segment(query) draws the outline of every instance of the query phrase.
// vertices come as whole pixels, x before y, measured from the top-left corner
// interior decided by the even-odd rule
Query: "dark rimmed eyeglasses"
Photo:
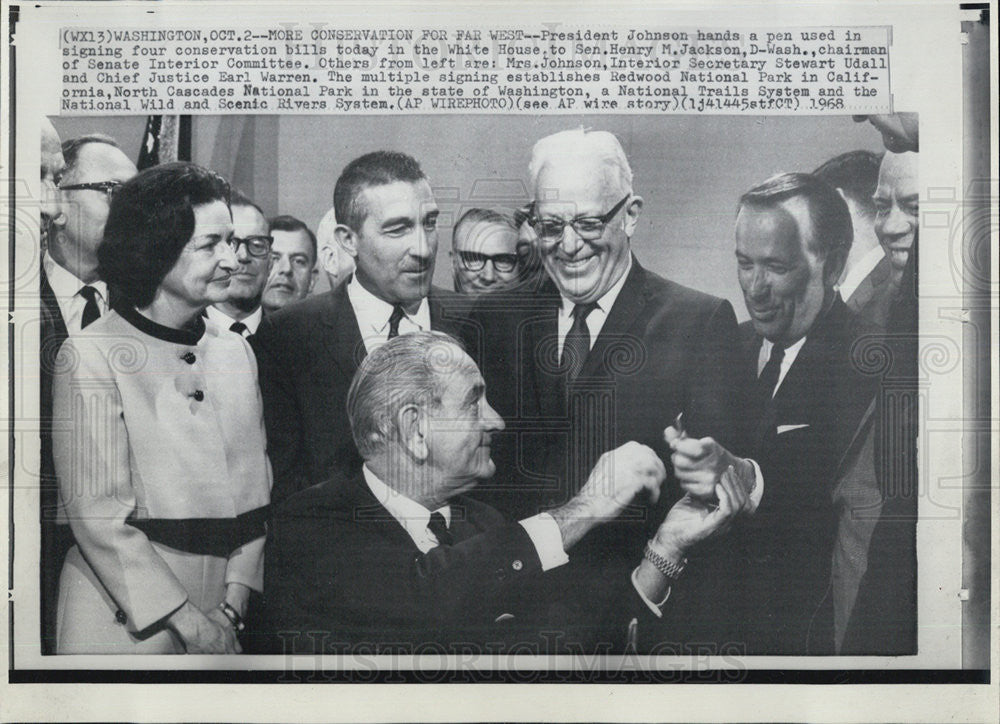
[[[540,240],[551,243],[561,241],[567,225],[572,227],[577,235],[582,239],[590,241],[600,238],[603,234],[606,226],[624,206],[632,194],[627,194],[603,216],[586,216],[574,218],[568,222],[561,219],[549,218],[540,218],[534,215],[533,208],[531,224]]]
[[[497,272],[506,273],[513,271],[517,266],[519,259],[518,254],[500,254],[490,255],[469,251],[457,251],[456,253],[463,267],[469,271],[476,272],[483,270],[487,262],[491,263]]]
[[[227,240],[234,253],[238,252],[240,246],[245,244],[249,255],[257,258],[265,256],[269,254],[273,241],[273,237],[269,235],[253,235],[255,236],[242,237],[232,236]]]
[[[105,181],[101,182],[95,182],[65,185],[57,187],[62,191],[77,190],[89,190],[100,191],[104,193],[109,201],[112,199],[115,193],[122,184],[120,181]]]

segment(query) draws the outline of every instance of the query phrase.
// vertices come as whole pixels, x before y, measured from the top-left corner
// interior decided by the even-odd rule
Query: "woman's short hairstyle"
[[[143,171],[119,187],[113,196],[102,242],[98,250],[99,276],[137,308],[148,306],[153,300],[157,289],[179,258],[182,250],[191,238],[195,228],[194,207],[214,201],[222,201],[229,205],[230,187],[224,179],[214,172],[191,163],[175,162],[156,166]]]

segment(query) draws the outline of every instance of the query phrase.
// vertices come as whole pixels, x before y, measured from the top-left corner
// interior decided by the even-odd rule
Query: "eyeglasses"
[[[241,237],[232,236],[227,240],[234,253],[238,251],[240,246],[245,244],[249,255],[255,257],[262,257],[268,255],[273,242],[273,237],[269,235],[256,235],[241,238]]]
[[[96,182],[66,185],[57,187],[63,191],[73,190],[92,190],[104,192],[109,202],[112,199],[116,191],[123,183],[119,181],[105,181],[101,182]]]
[[[562,239],[566,225],[571,226],[580,238],[589,241],[595,240],[601,237],[608,222],[620,211],[631,196],[631,192],[625,196],[606,213],[602,216],[588,216],[575,218],[568,222],[558,219],[533,216],[531,224],[539,238],[545,242],[557,242]]]
[[[473,272],[478,272],[485,268],[487,261],[491,262],[496,271],[505,273],[513,271],[516,267],[518,263],[518,258],[517,254],[504,254],[488,255],[476,252],[466,251],[456,251],[457,254],[464,268]]]

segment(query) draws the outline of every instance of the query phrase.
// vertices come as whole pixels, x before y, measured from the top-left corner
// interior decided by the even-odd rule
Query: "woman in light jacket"
[[[227,182],[212,172],[189,163],[172,163],[148,169],[116,189],[99,252],[99,274],[127,300],[63,344],[54,387],[55,420],[66,423],[53,438],[62,501],[77,543],[68,556],[61,573],[57,627],[57,653],[240,653],[236,632],[242,629],[250,589],[261,590],[266,511],[271,483],[255,358],[244,339],[202,317],[207,306],[225,299],[241,239],[234,239]]]

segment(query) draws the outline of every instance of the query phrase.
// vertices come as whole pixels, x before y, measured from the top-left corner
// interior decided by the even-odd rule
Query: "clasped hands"
[[[677,563],[683,560],[686,551],[698,543],[726,530],[735,518],[750,509],[752,494],[756,485],[756,468],[749,460],[735,456],[711,437],[699,438],[688,437],[670,425],[664,432],[664,439],[672,451],[671,462],[684,494],[669,511],[652,542],[660,554]]]

